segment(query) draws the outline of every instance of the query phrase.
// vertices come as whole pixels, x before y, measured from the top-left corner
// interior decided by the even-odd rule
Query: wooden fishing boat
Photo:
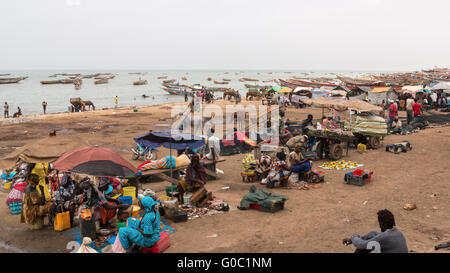
[[[108,78],[105,78],[98,80],[93,83],[97,84],[106,84],[110,81],[109,80]]]
[[[182,77],[182,80],[187,80],[187,78],[186,77]]]
[[[168,76],[160,76],[158,77],[156,78],[158,79],[167,79]]]
[[[226,81],[222,82],[221,82],[214,80],[214,84],[227,84],[230,83]]]
[[[168,92],[169,94],[174,95],[183,95],[189,91],[182,89],[171,88],[163,87],[162,89]]]
[[[17,78],[15,79],[0,79],[0,84],[8,84],[17,83],[21,81],[23,79]]]
[[[263,80],[261,81],[265,83],[269,82],[273,82],[273,80]]]
[[[147,80],[141,80],[133,82],[133,85],[144,85],[148,84]]]
[[[246,78],[242,78],[238,80],[242,82],[249,81],[260,81],[258,79]]]
[[[382,81],[368,80],[360,79],[348,78],[350,77],[337,76],[337,78],[345,84],[351,85],[370,86],[382,86],[386,84]]]
[[[6,74],[0,74],[0,76],[8,76],[12,75],[8,73]]]
[[[170,80],[165,80],[162,82],[168,84],[176,82],[176,79],[172,79]]]
[[[228,81],[228,82],[232,80],[230,79],[223,78],[222,80],[224,81]]]
[[[208,77],[207,80],[210,81],[213,79],[210,77]]]
[[[273,86],[268,85],[264,86],[260,85],[257,85],[245,84],[245,87],[248,88],[263,89],[271,88]]]

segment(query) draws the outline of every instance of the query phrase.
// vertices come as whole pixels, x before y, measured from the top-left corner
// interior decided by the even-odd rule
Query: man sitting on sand
[[[303,173],[307,172],[312,169],[311,168],[310,160],[309,158],[305,158],[302,153],[305,148],[305,147],[304,143],[296,143],[294,151],[289,154],[288,163],[288,167],[291,171],[291,172],[299,174],[299,173]]]
[[[393,214],[389,210],[385,209],[378,211],[378,220],[381,231],[382,232],[372,231],[367,234],[362,236],[354,235],[350,238],[343,239],[343,243],[346,245],[352,244],[356,246],[356,253],[408,253],[407,243],[405,238],[401,231],[395,227],[395,220]]]
[[[180,204],[184,204],[184,199],[183,197],[185,192],[193,192],[201,188],[206,184],[207,180],[205,168],[200,161],[200,157],[198,154],[194,154],[191,159],[191,163],[186,170],[186,175],[184,179],[178,185],[177,183],[177,187],[179,194],[178,198]]]
[[[392,127],[391,131],[394,133],[401,133],[402,129],[402,124],[401,120],[398,119],[398,117],[395,117],[393,123],[392,122]]]

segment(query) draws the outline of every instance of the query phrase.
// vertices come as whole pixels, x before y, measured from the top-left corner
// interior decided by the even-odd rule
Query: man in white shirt
[[[213,158],[213,151],[214,149],[215,159],[217,160],[219,159],[220,151],[220,142],[219,138],[214,135],[215,131],[214,128],[211,128],[211,135],[208,139],[208,142],[209,152],[206,156],[207,159],[212,160]]]
[[[437,109],[437,94],[434,92],[432,92],[430,96],[432,101],[432,105],[433,109]]]
[[[407,124],[408,124],[412,121],[413,117],[413,111],[412,104],[414,103],[414,99],[410,96],[409,96],[406,101],[407,120]]]

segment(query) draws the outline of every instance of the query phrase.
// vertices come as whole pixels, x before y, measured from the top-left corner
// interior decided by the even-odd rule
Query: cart
[[[354,143],[357,139],[351,132],[345,131],[341,133],[333,130],[319,130],[311,128],[306,129],[306,134],[309,137],[316,137],[317,141],[316,155],[321,159],[327,157],[333,160],[340,160],[343,156],[343,152],[344,148],[342,146],[343,143],[346,143],[346,155],[348,155],[348,151],[349,143]]]

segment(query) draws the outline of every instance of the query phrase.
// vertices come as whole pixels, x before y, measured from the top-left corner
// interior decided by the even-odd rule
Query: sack
[[[88,244],[92,243],[92,239],[88,237],[84,237],[81,245],[77,252],[78,253],[99,253],[96,250],[88,246]]]

